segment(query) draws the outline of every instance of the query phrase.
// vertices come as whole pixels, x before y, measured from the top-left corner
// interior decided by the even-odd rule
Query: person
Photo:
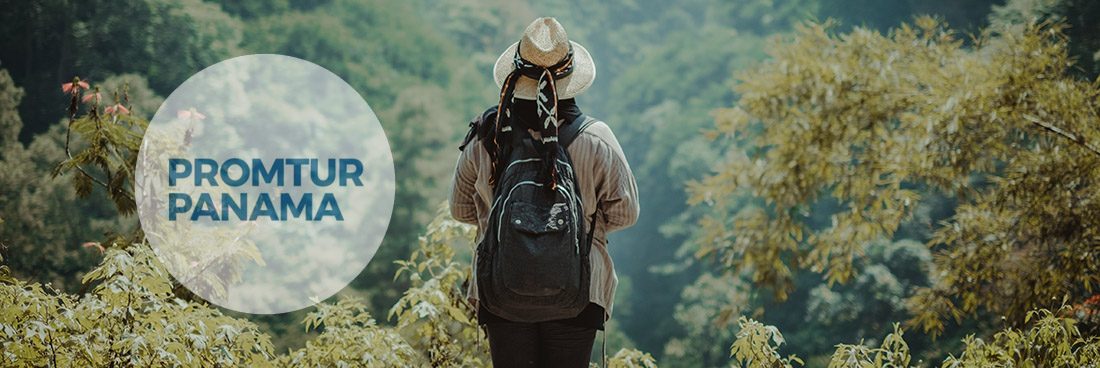
[[[590,269],[589,304],[575,317],[534,323],[512,321],[493,314],[478,304],[477,282],[468,282],[467,296],[477,309],[479,324],[484,325],[487,332],[493,364],[498,367],[587,367],[597,332],[612,315],[617,278],[607,247],[607,234],[634,225],[639,215],[639,204],[635,179],[619,143],[607,123],[595,121],[578,134],[565,150],[571,159],[585,220],[595,218],[589,255]],[[557,126],[577,120],[583,115],[575,99],[592,85],[596,74],[595,65],[589,52],[580,44],[570,41],[562,25],[553,18],[538,18],[526,28],[520,41],[507,48],[495,63],[493,73],[496,84],[501,87],[500,110],[513,126],[525,127],[536,140],[549,132],[543,124],[550,115]],[[478,225],[477,244],[485,237],[493,194],[491,177],[495,163],[485,137],[468,136],[457,163],[449,202],[452,215],[458,221]],[[552,127],[549,134],[556,132],[558,127]]]

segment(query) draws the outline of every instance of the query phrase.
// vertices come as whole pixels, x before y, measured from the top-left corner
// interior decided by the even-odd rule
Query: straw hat
[[[514,69],[513,58],[518,46],[520,56],[532,63],[542,66],[552,66],[565,57],[571,44],[574,51],[574,70],[569,76],[555,81],[558,99],[570,99],[582,93],[591,86],[596,74],[594,62],[588,51],[580,44],[568,40],[565,29],[557,20],[551,17],[536,18],[526,29],[520,42],[514,43],[501,54],[493,68],[494,80],[498,87],[502,86],[505,80]],[[537,94],[537,81],[524,76],[519,78],[514,93],[514,98],[533,100]]]

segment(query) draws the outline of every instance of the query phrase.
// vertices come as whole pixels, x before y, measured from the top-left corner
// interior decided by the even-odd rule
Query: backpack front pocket
[[[553,296],[571,288],[576,288],[580,281],[579,258],[574,252],[575,230],[570,227],[573,223],[568,203],[556,203],[549,207],[522,202],[512,202],[504,209],[507,213],[500,225],[502,229],[500,241],[499,274],[506,288],[513,293],[525,296]]]

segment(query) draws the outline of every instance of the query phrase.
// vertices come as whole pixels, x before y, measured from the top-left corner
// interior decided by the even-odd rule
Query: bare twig
[[[57,363],[56,359],[57,353],[56,348],[54,344],[54,339],[51,331],[47,328],[47,333],[48,337],[49,347],[51,351],[50,361],[52,366],[56,367]]]
[[[1056,134],[1074,143],[1079,145],[1100,157],[1100,149],[1099,149],[1088,142],[1081,136],[1067,131],[1046,122],[1042,121],[1036,117],[1028,114],[1023,114],[1023,118],[1034,124],[1039,126],[1046,130]]]

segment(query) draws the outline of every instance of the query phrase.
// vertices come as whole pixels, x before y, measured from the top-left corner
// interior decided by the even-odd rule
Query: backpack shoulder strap
[[[497,106],[492,106],[469,122],[469,129],[458,150],[463,151],[465,148],[475,137],[483,141],[488,134],[496,118]]]
[[[582,115],[569,124],[566,124],[558,134],[559,141],[564,147],[568,147],[587,127],[598,121],[597,119],[590,117],[586,115]]]

